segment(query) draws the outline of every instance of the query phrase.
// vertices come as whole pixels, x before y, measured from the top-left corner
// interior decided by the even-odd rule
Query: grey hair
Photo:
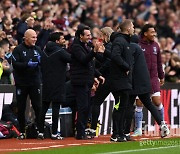
[[[110,27],[103,27],[102,29],[101,27],[101,32],[107,36],[108,36],[108,40],[106,41],[110,41],[110,37],[113,32],[114,32],[112,28]]]

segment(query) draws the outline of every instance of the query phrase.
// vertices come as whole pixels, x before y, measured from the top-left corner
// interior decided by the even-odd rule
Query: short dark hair
[[[78,25],[78,28],[75,35],[77,38],[80,38],[80,35],[84,35],[84,30],[89,30],[91,29],[87,26],[83,24],[79,24],[81,25]]]
[[[63,33],[61,32],[53,32],[55,33],[51,33],[48,40],[54,42],[55,42],[60,39],[61,36],[63,36]]]
[[[145,24],[142,28],[142,29],[140,33],[141,36],[144,36],[144,33],[148,31],[150,27],[151,28],[155,28],[154,29],[156,28],[151,24]]]
[[[6,38],[0,41],[0,47],[2,47],[4,45],[9,44],[9,42],[7,38]]]

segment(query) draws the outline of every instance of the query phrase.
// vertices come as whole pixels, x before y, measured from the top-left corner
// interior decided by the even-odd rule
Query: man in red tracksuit
[[[139,43],[140,46],[144,53],[148,69],[150,75],[151,83],[151,89],[152,87],[151,95],[152,101],[157,108],[160,114],[162,119],[164,120],[164,108],[161,101],[160,96],[160,86],[164,84],[164,73],[162,67],[160,49],[158,43],[155,41],[156,33],[154,26],[150,24],[147,24],[143,26],[141,33],[141,37]],[[142,103],[138,100],[136,104],[137,105],[135,111],[135,121],[136,129],[133,135],[131,136],[141,136],[142,134],[142,121],[143,117],[142,108],[143,108]]]

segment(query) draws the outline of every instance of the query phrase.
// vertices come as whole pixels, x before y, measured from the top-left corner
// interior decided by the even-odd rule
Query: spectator
[[[3,73],[1,75],[0,84],[11,84],[10,76],[12,72],[12,68],[8,62],[5,58],[5,52],[3,48],[0,48],[0,57],[3,70]]]
[[[27,29],[32,28],[33,28],[35,20],[34,19],[30,14],[26,13],[25,13],[23,14],[22,15],[22,20],[18,23],[17,28],[17,34],[16,38],[18,42],[18,44],[22,43],[23,41],[24,34]]]

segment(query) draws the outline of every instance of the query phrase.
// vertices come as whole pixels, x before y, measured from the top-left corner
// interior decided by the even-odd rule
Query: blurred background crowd
[[[38,35],[37,45],[43,49],[48,41],[49,34],[55,31],[59,31],[64,33],[66,39],[67,49],[74,37],[77,26],[81,23],[88,25],[92,30],[93,37],[97,38],[100,33],[100,27],[108,26],[115,30],[120,22],[125,19],[128,18],[133,20],[135,27],[135,33],[139,34],[143,25],[146,23],[150,23],[156,26],[157,34],[157,40],[159,43],[161,50],[162,61],[165,74],[165,82],[180,82],[180,0],[0,0],[0,56],[2,65],[6,66],[0,80],[0,84],[14,84],[12,73],[11,58],[10,58],[14,48],[23,41],[24,32],[29,28],[34,29]]]

